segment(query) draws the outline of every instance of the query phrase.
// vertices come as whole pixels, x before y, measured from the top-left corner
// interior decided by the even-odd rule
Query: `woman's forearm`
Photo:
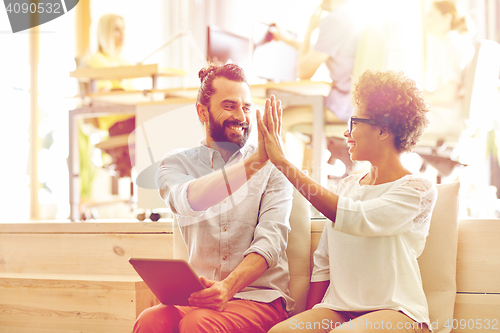
[[[280,170],[298,191],[320,212],[333,222],[335,222],[336,215],[339,196],[325,188],[318,183],[299,169],[288,160],[284,158],[280,160],[273,162],[278,170]]]
[[[310,285],[307,297],[306,304],[306,310],[307,310],[311,309],[314,305],[320,303],[324,297],[325,293],[329,286],[330,282],[328,279],[327,281],[313,282],[310,283]]]

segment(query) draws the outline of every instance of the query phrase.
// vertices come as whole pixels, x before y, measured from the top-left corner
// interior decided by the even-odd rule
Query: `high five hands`
[[[277,165],[286,160],[286,156],[284,152],[284,145],[281,137],[282,117],[282,112],[281,101],[276,99],[275,95],[271,95],[271,97],[266,100],[264,114],[261,114],[260,110],[257,110],[257,118],[259,145],[259,150],[266,154],[269,159],[273,164]]]

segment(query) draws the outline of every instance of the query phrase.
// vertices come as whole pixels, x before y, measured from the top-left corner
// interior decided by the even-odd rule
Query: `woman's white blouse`
[[[418,175],[408,175],[396,181],[379,185],[360,185],[359,181],[363,175],[354,175],[345,178],[337,187],[335,192],[340,196],[335,224],[327,219],[318,247],[314,255],[314,267],[311,282],[331,280],[330,286],[322,302],[314,307],[324,307],[340,311],[370,311],[380,309],[392,309],[401,311],[416,321],[429,323],[429,312],[423,288],[417,259],[423,251],[430,224],[431,215],[437,196],[437,188],[428,180]]]

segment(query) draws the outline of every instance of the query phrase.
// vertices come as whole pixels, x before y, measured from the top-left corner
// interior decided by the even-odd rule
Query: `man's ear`
[[[209,119],[208,110],[209,109],[200,103],[199,103],[195,105],[197,106],[196,107],[199,119],[204,123],[207,123]]]

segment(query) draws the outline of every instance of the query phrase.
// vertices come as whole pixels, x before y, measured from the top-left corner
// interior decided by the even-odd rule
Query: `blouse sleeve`
[[[434,185],[429,181],[425,179],[410,179],[395,186],[380,196],[374,199],[364,201],[351,199],[345,196],[340,196],[338,206],[336,221],[334,225],[334,230],[353,235],[366,237],[383,236],[389,236],[408,232],[413,230],[416,222],[424,221],[428,219],[434,206],[437,195],[437,191]]]

